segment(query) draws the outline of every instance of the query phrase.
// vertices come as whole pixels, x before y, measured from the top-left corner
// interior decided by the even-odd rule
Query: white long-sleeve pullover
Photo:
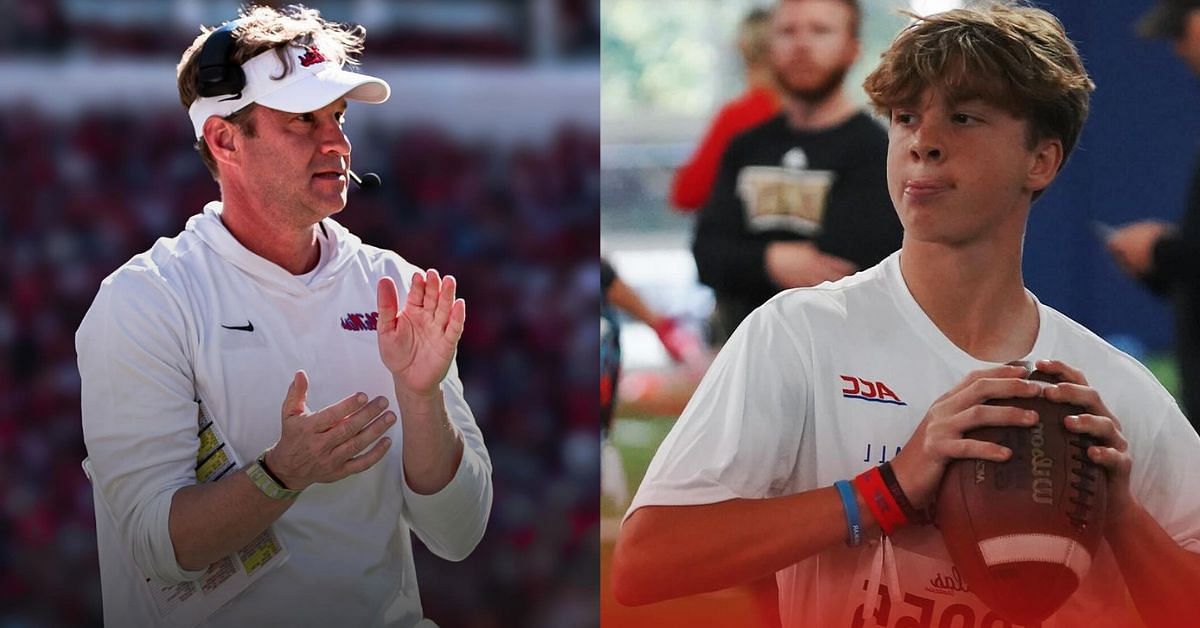
[[[356,392],[386,396],[398,411],[392,378],[380,361],[373,324],[378,279],[390,275],[400,287],[402,304],[415,267],[392,252],[368,246],[330,218],[321,222],[322,262],[310,276],[298,277],[245,249],[222,224],[220,203],[210,203],[177,237],[160,240],[105,279],[76,336],[82,391],[83,428],[95,491],[105,622],[109,626],[164,625],[145,589],[145,581],[171,583],[200,577],[177,564],[167,526],[173,492],[196,481],[199,408],[219,426],[236,458],[246,464],[280,438],[280,406],[295,370],[305,369],[310,381],[308,406],[316,410]],[[433,496],[413,493],[403,478],[401,421],[387,432],[394,442],[384,459],[371,469],[335,483],[310,486],[274,525],[291,557],[211,615],[205,625],[412,626],[422,617],[409,531],[440,557],[458,561],[468,555],[483,535],[492,502],[491,461],[466,399],[454,364],[442,385],[447,412],[466,443],[462,461],[451,483]]]

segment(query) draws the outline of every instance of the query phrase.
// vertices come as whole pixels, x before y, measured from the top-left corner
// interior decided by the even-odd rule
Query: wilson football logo
[[[908,405],[902,401],[895,392],[888,387],[881,381],[874,381],[847,375],[840,375],[841,379],[846,383],[841,392],[844,398],[860,399],[868,401],[898,405]]]
[[[1032,427],[1030,433],[1032,474],[1033,478],[1032,489],[1032,498],[1035,503],[1053,505],[1054,501],[1054,488],[1052,470],[1054,462],[1053,458],[1047,455],[1044,448],[1045,444],[1044,427],[1040,422]]]

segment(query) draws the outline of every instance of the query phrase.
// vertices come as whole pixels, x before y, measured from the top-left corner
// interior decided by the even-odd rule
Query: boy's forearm
[[[766,576],[846,540],[849,531],[841,500],[835,487],[826,487],[789,496],[761,499],[737,499],[711,504],[688,506],[647,506],[633,513],[623,525],[613,558],[613,587],[616,598],[623,604],[638,605],[744,584]],[[864,531],[874,527],[875,521],[861,496],[857,496]]]

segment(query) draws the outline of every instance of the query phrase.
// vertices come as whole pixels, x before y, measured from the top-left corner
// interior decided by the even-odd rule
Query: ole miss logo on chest
[[[340,319],[341,327],[348,331],[376,331],[378,319],[378,312],[370,312],[366,313],[348,313]]]
[[[839,376],[843,383],[842,394],[844,398],[906,406],[907,404],[888,386],[883,382],[844,374]]]

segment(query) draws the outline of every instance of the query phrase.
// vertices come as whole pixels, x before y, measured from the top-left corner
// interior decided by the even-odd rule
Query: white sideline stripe
[[[989,538],[978,543],[986,566],[990,566],[1018,562],[1043,562],[1066,565],[1075,573],[1081,582],[1090,567],[1091,559],[1090,553],[1073,539],[1059,536],[1042,534],[1019,534]]]

